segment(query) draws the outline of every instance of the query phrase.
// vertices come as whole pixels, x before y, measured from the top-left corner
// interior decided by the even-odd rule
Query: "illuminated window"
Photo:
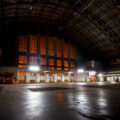
[[[54,66],[54,59],[49,59],[49,66]]]
[[[54,76],[54,73],[50,73],[50,76]]]
[[[37,64],[37,57],[33,56],[30,56],[30,64],[35,65],[33,64]]]
[[[26,72],[18,72],[18,75],[21,76],[26,76]]]
[[[33,76],[37,76],[37,73],[30,72],[30,75]]]
[[[75,59],[75,51],[74,47],[71,46],[71,51],[70,55],[72,59]]]
[[[75,71],[76,70],[72,68],[71,71]]]
[[[40,57],[40,65],[46,65],[46,58]]]
[[[40,76],[45,76],[45,73],[40,73]]]
[[[65,73],[64,76],[68,76],[68,73]]]
[[[68,43],[64,43],[64,58],[68,58]]]
[[[57,39],[57,57],[62,57],[62,40]]]
[[[27,52],[27,36],[19,36],[19,52]]]
[[[64,68],[65,66],[64,70],[70,70],[68,68],[69,64],[70,63],[66,60],[64,60]]]
[[[75,62],[73,61],[71,61],[71,67],[75,67]]]
[[[49,67],[49,70],[54,70],[56,68],[53,67]]]
[[[66,60],[64,60],[64,67],[68,67],[68,61]]]
[[[32,54],[36,54],[37,52],[37,35],[30,35],[30,53]]]
[[[21,55],[19,55],[19,64],[27,64],[27,56]]]
[[[48,48],[49,48],[48,52],[49,56],[54,56],[54,41],[55,39],[54,38],[50,38],[49,41]]]
[[[19,68],[26,68],[28,66],[26,65],[18,65]]]
[[[58,73],[57,76],[62,76],[62,74],[60,73]]]
[[[120,58],[119,58],[115,60],[117,61],[115,62],[120,62]]]
[[[68,68],[64,68],[64,70],[70,70]]]
[[[61,67],[62,65],[62,60],[57,60],[57,66]]]
[[[75,75],[76,74],[72,74],[70,75],[74,77]]]
[[[46,37],[44,36],[40,36],[40,54],[42,55],[46,55]]]
[[[62,70],[62,68],[57,68],[57,70]]]

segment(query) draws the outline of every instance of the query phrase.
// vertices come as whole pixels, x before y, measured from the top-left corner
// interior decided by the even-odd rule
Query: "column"
[[[71,63],[70,56],[71,51],[70,48],[71,50],[70,46],[71,48],[70,41],[69,39],[68,42],[68,61],[69,65],[68,67],[69,71],[71,67]]]
[[[27,34],[27,39],[28,37],[27,42],[27,64],[29,67],[30,61],[30,34]]]
[[[48,58],[49,60],[48,49],[49,51],[48,46],[49,42],[48,37],[47,35],[46,40],[46,58],[47,64],[46,64],[48,69],[49,65],[49,63]]]
[[[54,46],[54,59],[55,71],[57,68],[57,41],[55,37]]]
[[[40,65],[40,35],[38,33],[37,38],[37,64]]]
[[[64,70],[64,40],[62,38],[62,70]]]

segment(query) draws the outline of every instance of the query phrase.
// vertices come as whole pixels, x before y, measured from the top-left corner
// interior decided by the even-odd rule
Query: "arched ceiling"
[[[22,24],[27,25],[25,24],[30,24],[43,31],[60,36],[66,37],[77,41],[80,49],[85,50],[97,56],[100,56],[105,58],[108,60],[112,60],[118,58],[120,58],[120,1],[118,0],[1,0],[0,3],[0,22],[1,28],[10,24],[20,25]]]

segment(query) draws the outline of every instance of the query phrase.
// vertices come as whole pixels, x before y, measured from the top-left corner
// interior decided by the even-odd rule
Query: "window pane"
[[[32,54],[36,54],[37,52],[37,35],[30,35],[30,53]]]
[[[33,56],[30,56],[30,64],[35,65],[33,64],[37,64],[37,57]]]
[[[62,40],[57,39],[57,57],[62,57]]]
[[[72,59],[75,59],[75,50],[73,46],[71,46],[71,55],[70,55]]]
[[[19,52],[27,52],[27,36],[19,36],[18,40],[19,38]]]
[[[53,38],[49,38],[49,42],[48,46],[49,48],[48,52],[49,56],[54,56],[54,43],[55,39]]]
[[[54,66],[54,59],[49,59],[49,66]]]
[[[40,54],[42,55],[46,55],[46,37],[44,36],[40,36]]]
[[[40,57],[40,65],[46,65],[46,58]]]
[[[66,60],[64,60],[64,67],[68,67],[68,61]]]
[[[62,60],[57,60],[57,66],[61,67],[62,65]]]
[[[27,64],[27,56],[19,55],[19,64]]]
[[[64,43],[64,58],[68,58],[68,43]]]

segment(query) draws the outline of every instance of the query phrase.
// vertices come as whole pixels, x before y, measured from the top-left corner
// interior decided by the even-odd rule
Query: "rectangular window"
[[[54,66],[54,59],[49,59],[49,66]]]
[[[18,65],[19,68],[27,68],[27,65]]]
[[[30,35],[30,53],[32,54],[36,54],[37,52],[37,35]]]
[[[19,52],[27,52],[27,36],[19,36],[18,40],[19,38]]]
[[[57,76],[62,76],[62,73],[58,73]]]
[[[27,64],[27,56],[21,55],[19,55],[19,64]]]
[[[64,60],[64,67],[68,67],[69,65],[67,60]]]
[[[57,57],[62,57],[62,40],[57,39],[56,41],[57,43]]]
[[[18,75],[21,76],[26,76],[26,72],[18,72]]]
[[[64,43],[64,58],[68,58],[68,43]]]
[[[73,46],[71,46],[71,54],[70,52],[71,59],[75,59],[75,50]]]
[[[64,68],[64,70],[70,70],[68,68]]]
[[[75,62],[73,61],[71,61],[71,68],[75,67]]]
[[[44,36],[40,36],[40,54],[42,55],[46,55],[46,37]]]
[[[47,74],[44,73],[40,73],[40,76],[45,76]]]
[[[56,68],[53,67],[49,67],[49,70],[54,70]]]
[[[48,52],[49,56],[54,56],[54,38],[50,38],[49,41],[48,48],[49,48]]]
[[[37,62],[37,57],[34,56],[30,56],[30,64],[33,65],[35,64],[36,66]]]
[[[67,72],[66,74],[65,72],[64,76],[68,76]]]
[[[57,70],[62,70],[62,68],[57,68]]]
[[[62,60],[57,60],[57,66],[60,67],[62,66]]]
[[[46,58],[40,57],[40,65],[46,65]]]

